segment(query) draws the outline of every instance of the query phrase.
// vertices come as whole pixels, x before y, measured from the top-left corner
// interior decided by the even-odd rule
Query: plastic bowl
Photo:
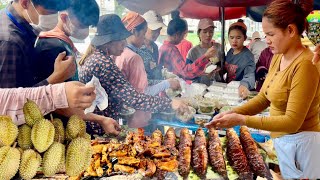
[[[134,109],[130,107],[125,107],[127,108],[122,108],[120,112],[120,116],[126,120],[129,121],[127,120],[131,120],[135,112],[135,109]]]
[[[213,118],[211,116],[200,114],[195,114],[194,117],[195,124],[197,124],[201,126],[205,126],[203,125],[207,123]]]

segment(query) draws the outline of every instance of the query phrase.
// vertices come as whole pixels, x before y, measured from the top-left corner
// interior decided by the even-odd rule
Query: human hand
[[[174,90],[178,90],[181,89],[180,83],[178,79],[172,78],[166,80],[170,83],[170,88]]]
[[[247,87],[243,85],[240,85],[238,89],[239,96],[244,99],[249,95],[249,91]]]
[[[118,123],[114,119],[107,117],[101,116],[102,118],[99,124],[100,124],[106,134],[112,134],[117,135],[119,134],[121,129]]]
[[[180,99],[176,99],[176,98],[172,100],[172,104],[170,105],[172,105],[172,109],[179,112],[184,112],[189,111],[189,110],[188,106],[186,102]]]
[[[320,44],[318,44],[315,49],[314,51],[314,55],[312,60],[313,64],[315,64],[319,62],[320,60]]]
[[[265,68],[261,68],[256,74],[256,79],[260,81],[264,81],[268,72],[269,71]]]
[[[240,114],[234,113],[230,113],[230,112],[225,114],[218,116],[220,117],[214,117],[213,120],[206,124],[204,125],[208,128],[212,127],[217,128],[230,128],[239,125],[245,125],[245,116]]]
[[[205,57],[209,59],[210,58],[216,56],[217,52],[216,48],[212,46],[213,47],[211,47],[206,51],[205,56]]]
[[[76,64],[73,56],[66,56],[66,52],[62,52],[61,54],[60,52],[56,59],[54,65],[54,71],[47,79],[47,80],[49,83],[50,84],[54,84],[63,82],[68,79],[72,77],[75,74],[76,70]]]
[[[65,83],[65,90],[69,107],[72,108],[77,108],[84,109],[90,107],[92,103],[95,99],[96,98],[96,94],[94,93],[95,87],[91,86],[85,86],[84,84],[77,81],[71,81]]]

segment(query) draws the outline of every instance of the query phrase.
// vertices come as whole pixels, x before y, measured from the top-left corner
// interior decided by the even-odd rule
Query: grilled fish
[[[175,147],[176,141],[176,137],[174,129],[171,127],[167,130],[167,131],[165,135],[164,144],[165,146],[170,147]]]
[[[190,169],[191,157],[192,139],[192,138],[187,128],[183,128],[180,132],[180,136],[179,151],[179,161],[178,170],[180,175],[185,178],[189,175]]]
[[[201,178],[204,179],[206,178],[206,175],[208,163],[208,159],[207,144],[205,134],[202,128],[199,128],[196,132],[195,138],[192,151],[192,162],[195,173]]]
[[[213,129],[215,128],[210,128],[209,131],[208,138],[209,136],[208,147],[209,157],[210,163],[214,171],[218,173],[220,175],[225,179],[227,179],[227,173],[225,161],[223,156],[223,152],[220,140],[218,134],[217,130]]]
[[[178,151],[176,147],[175,148],[176,142],[176,136],[175,132],[173,128],[169,128],[166,133],[165,136],[164,140],[164,144],[170,151],[173,156],[177,156],[178,155]]]
[[[263,160],[263,158],[259,152],[258,148],[255,142],[251,136],[249,131],[247,127],[245,126],[241,126],[240,131],[240,139],[242,146],[244,150],[250,166],[253,172],[254,173],[259,176],[262,177],[269,179],[273,179],[271,174],[269,170],[267,168]]]
[[[253,179],[253,175],[250,169],[249,164],[246,158],[246,156],[243,150],[239,139],[235,131],[231,128],[227,130],[227,156],[231,166],[232,166],[234,170],[238,173],[239,177],[239,179],[243,179],[248,180]]]

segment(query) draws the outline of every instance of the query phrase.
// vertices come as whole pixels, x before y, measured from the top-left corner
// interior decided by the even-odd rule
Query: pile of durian
[[[18,127],[14,124],[9,116],[0,116],[0,180],[8,180],[18,175],[24,179],[31,179],[36,176],[37,172],[41,171],[47,178],[60,172],[64,172],[71,177],[79,177],[84,170],[89,166],[92,154],[92,149],[90,139],[90,135],[86,133],[86,125],[84,121],[77,116],[71,116],[65,129],[62,122],[60,119],[54,119],[48,120],[44,118],[37,105],[32,101],[28,100],[25,104],[23,108],[26,123]]]

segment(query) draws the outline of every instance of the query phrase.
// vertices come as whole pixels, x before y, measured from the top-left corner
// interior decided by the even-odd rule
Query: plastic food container
[[[175,112],[173,111],[169,111],[171,112],[163,112],[159,113],[161,118],[161,119],[169,121],[173,120],[175,116]]]
[[[198,112],[199,114],[204,115],[212,116],[217,112],[215,110],[211,112],[207,113],[202,112],[199,108]]]
[[[179,96],[177,95],[181,94],[182,91],[180,90],[173,90],[170,88],[166,90],[165,89],[166,94],[169,98],[173,98]]]
[[[177,112],[176,115],[177,118],[183,122],[187,122],[191,120],[196,113],[196,111],[193,107],[189,106],[188,105],[189,111],[183,112],[183,114]]]
[[[128,121],[131,120],[135,112],[135,109],[134,109],[130,107],[125,107],[127,108],[122,108],[120,112],[120,116],[126,120]]]
[[[194,117],[194,119],[195,123],[201,126],[205,126],[203,125],[207,123],[213,118],[211,116],[199,114],[195,114]]]
[[[199,105],[199,110],[203,113],[207,113],[214,112],[215,110],[215,103],[205,102],[200,102]]]

